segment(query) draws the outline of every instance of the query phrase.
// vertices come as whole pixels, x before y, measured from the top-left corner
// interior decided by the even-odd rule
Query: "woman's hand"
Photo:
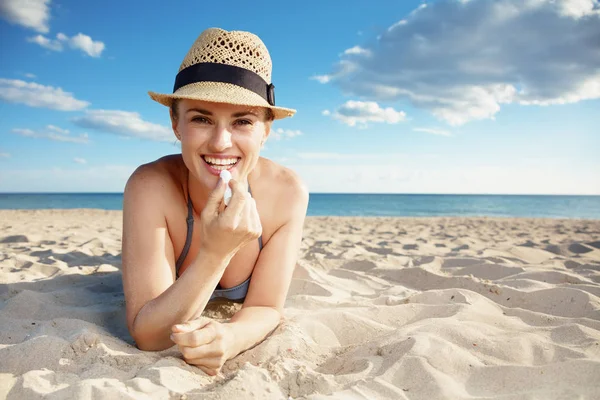
[[[201,214],[202,243],[201,248],[205,251],[218,257],[232,257],[243,247],[248,243],[258,238],[262,232],[262,228],[255,201],[239,182],[231,179],[228,186],[232,189],[232,197],[227,207],[220,213],[220,208],[224,205],[223,198],[226,185],[221,179],[217,186],[210,194],[206,205]]]
[[[206,317],[201,317],[182,324],[174,325],[172,328],[171,340],[177,345],[185,360],[188,364],[195,365],[207,374],[213,376],[218,374],[224,364],[228,360],[234,342],[233,333],[226,324],[222,324]]]

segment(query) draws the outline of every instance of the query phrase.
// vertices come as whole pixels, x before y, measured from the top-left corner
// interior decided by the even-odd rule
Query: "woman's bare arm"
[[[281,320],[283,308],[297,260],[309,198],[308,191],[299,179],[292,175],[280,200],[285,205],[285,222],[272,236],[261,252],[252,276],[250,288],[242,308],[231,319],[229,324],[225,324],[225,328],[231,331],[234,342],[228,352],[228,358],[232,358],[264,339],[267,335],[277,327]]]
[[[160,350],[171,347],[173,343],[169,338],[172,325],[187,321],[197,314],[198,310],[203,310],[231,258],[220,257],[200,251],[196,258],[181,277],[175,281],[174,249],[167,228],[164,212],[164,202],[169,200],[168,196],[158,194],[164,192],[168,183],[160,173],[146,166],[141,166],[130,178],[125,188],[123,210],[122,269],[124,290],[126,302],[128,328],[138,347],[144,350]]]
[[[271,236],[259,256],[253,272],[249,290],[241,310],[236,313],[227,324],[201,317],[182,325],[174,325],[172,338],[179,348],[185,361],[200,368],[209,375],[216,375],[221,369],[225,362],[258,343],[277,327],[281,320],[283,308],[298,255],[308,203],[308,191],[295,175],[291,174],[288,181],[279,193],[270,193],[280,202],[274,211],[279,226]]]

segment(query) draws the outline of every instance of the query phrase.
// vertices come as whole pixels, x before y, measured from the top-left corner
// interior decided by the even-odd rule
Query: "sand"
[[[48,210],[26,211],[0,210],[0,399],[67,399],[80,398],[111,399],[148,398],[191,399],[326,399],[600,399],[600,221],[537,219],[474,218],[365,218],[307,217],[301,252],[286,304],[285,321],[263,342],[226,363],[222,375],[213,378],[183,361],[175,347],[158,353],[137,351],[126,329],[120,271],[121,212],[94,210]],[[212,306],[206,315],[225,320],[238,306],[230,302]]]

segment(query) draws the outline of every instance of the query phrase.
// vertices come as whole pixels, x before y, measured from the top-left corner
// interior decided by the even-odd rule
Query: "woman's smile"
[[[223,156],[202,155],[201,158],[203,163],[211,174],[219,176],[222,170],[229,170],[233,175],[236,167],[241,159],[241,157],[231,156]]]

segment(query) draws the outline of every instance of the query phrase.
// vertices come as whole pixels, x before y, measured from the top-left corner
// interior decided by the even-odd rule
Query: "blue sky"
[[[323,1],[283,2],[211,2],[114,1],[96,2],[46,0],[0,0],[0,192],[121,192],[129,175],[137,166],[180,150],[169,128],[168,109],[149,99],[146,91],[170,92],[180,63],[199,33],[210,27],[254,32],[264,41],[272,57],[277,104],[299,110],[294,117],[276,122],[262,155],[297,171],[312,192],[561,194],[600,194],[600,49],[600,6],[596,0],[487,0],[343,2]]]

